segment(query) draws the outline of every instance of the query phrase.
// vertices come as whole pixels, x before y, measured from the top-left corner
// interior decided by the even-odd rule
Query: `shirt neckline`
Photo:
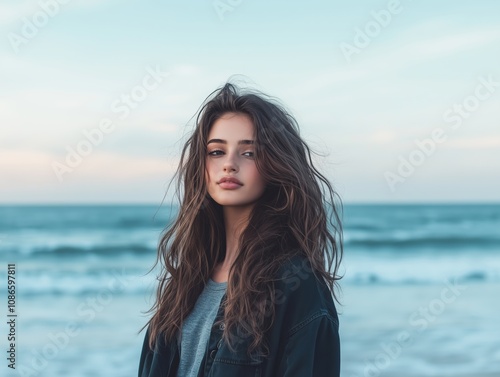
[[[213,290],[217,290],[217,291],[221,290],[225,290],[227,286],[227,281],[223,282],[216,282],[211,278],[209,278],[207,284],[207,288]]]

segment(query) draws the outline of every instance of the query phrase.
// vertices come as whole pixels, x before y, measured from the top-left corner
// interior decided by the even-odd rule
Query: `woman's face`
[[[206,165],[206,175],[208,192],[214,201],[223,206],[245,206],[254,204],[261,196],[265,189],[265,183],[256,166],[254,158],[255,149],[254,140],[254,126],[248,115],[240,113],[226,113],[214,122],[209,132],[207,144]]]

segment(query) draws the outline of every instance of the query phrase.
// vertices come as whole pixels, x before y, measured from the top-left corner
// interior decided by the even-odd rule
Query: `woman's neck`
[[[228,280],[229,269],[238,255],[238,244],[242,233],[247,226],[252,208],[252,206],[239,207],[233,206],[225,206],[223,209],[223,213],[225,225],[226,241],[226,247],[225,260],[216,266],[212,279],[217,282],[226,281]]]

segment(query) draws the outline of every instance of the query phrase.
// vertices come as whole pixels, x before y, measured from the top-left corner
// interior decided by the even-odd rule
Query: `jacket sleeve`
[[[322,313],[317,314],[292,329],[287,343],[281,363],[279,368],[280,372],[279,376],[288,377],[338,377],[340,374],[340,345],[338,329],[338,321],[328,314]]]
[[[157,337],[154,351],[149,348],[149,336],[150,330],[148,325],[147,331],[144,338],[142,350],[140,358],[138,374],[139,377],[166,377],[175,376],[179,361],[179,356],[177,350],[176,341],[165,344],[162,336]]]

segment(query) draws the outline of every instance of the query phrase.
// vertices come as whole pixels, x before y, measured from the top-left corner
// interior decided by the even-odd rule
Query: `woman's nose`
[[[237,171],[238,167],[234,157],[228,154],[226,159],[223,165],[223,169],[226,173],[227,172]]]

